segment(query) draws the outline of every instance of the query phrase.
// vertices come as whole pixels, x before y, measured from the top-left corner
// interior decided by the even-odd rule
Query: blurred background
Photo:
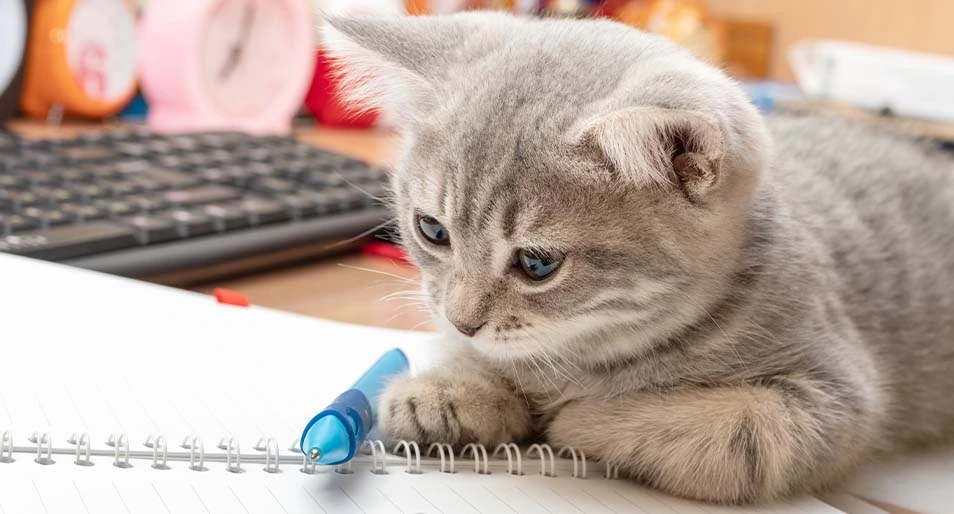
[[[385,198],[393,146],[389,130],[373,112],[357,114],[339,101],[339,85],[321,48],[319,12],[374,13],[390,16],[414,16],[482,9],[503,10],[530,16],[605,17],[666,36],[737,77],[761,110],[822,110],[932,138],[951,148],[954,135],[954,2],[940,0],[156,0],[0,0],[0,251],[205,292],[224,286],[245,292],[254,303],[338,320],[403,328],[429,328],[427,313],[415,299],[416,275],[394,238]]]

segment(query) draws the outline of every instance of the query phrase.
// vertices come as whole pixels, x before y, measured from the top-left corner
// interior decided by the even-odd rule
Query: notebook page
[[[599,478],[583,479],[545,477],[537,475],[513,476],[501,473],[477,475],[467,471],[451,475],[430,471],[418,476],[397,471],[382,475],[366,472],[344,475],[329,471],[314,475],[306,475],[289,468],[278,474],[260,473],[258,469],[239,474],[178,470],[156,471],[144,464],[124,470],[105,464],[78,471],[60,466],[28,467],[26,472],[11,472],[13,466],[0,466],[0,512],[33,513],[44,512],[143,513],[148,514],[269,513],[391,514],[414,513],[439,514],[581,514],[721,514],[725,513],[778,514],[834,514],[842,512],[811,498],[768,507],[734,509],[697,504],[668,497],[625,481],[610,481]]]
[[[74,434],[89,434],[92,449],[109,450],[108,439],[125,435],[131,451],[147,451],[146,438],[163,436],[169,451],[185,451],[180,446],[184,439],[198,436],[208,452],[215,451],[221,440],[234,437],[243,454],[256,451],[251,448],[262,438],[275,438],[285,455],[310,417],[348,387],[381,353],[395,346],[403,347],[416,366],[426,366],[433,355],[432,335],[348,325],[264,309],[222,306],[207,296],[2,255],[0,262],[0,312],[6,313],[0,332],[2,355],[0,378],[0,431],[11,430],[17,447],[35,445],[28,439],[34,432],[48,435],[53,447],[68,447],[67,440]]]
[[[859,472],[845,489],[858,496],[905,508],[923,514],[948,514],[954,511],[954,446],[927,449],[888,459],[881,463],[869,466]]]

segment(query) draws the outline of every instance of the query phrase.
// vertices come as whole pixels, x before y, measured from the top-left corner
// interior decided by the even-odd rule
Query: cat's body
[[[332,46],[384,80],[370,84],[392,104],[409,135],[395,180],[396,209],[404,241],[421,269],[429,304],[447,335],[449,357],[443,367],[391,386],[381,404],[382,426],[389,435],[429,442],[495,444],[537,435],[618,466],[623,473],[675,494],[718,502],[757,501],[830,485],[868,456],[949,435],[954,428],[954,205],[954,159],[923,144],[866,127],[819,117],[772,117],[767,126],[737,88],[721,74],[659,39],[607,22],[529,22],[496,15],[468,15],[443,19],[332,22],[347,36]]]

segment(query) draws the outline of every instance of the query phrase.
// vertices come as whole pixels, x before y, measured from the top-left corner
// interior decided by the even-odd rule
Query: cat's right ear
[[[692,202],[702,201],[721,179],[724,149],[722,133],[715,119],[701,112],[645,106],[624,109],[599,117],[584,124],[577,137],[577,143],[581,149],[602,161],[618,178],[638,187],[678,187]]]
[[[461,43],[466,34],[464,23],[455,17],[405,16],[373,17],[352,17],[325,15],[322,31],[322,44],[341,80],[340,90],[353,111],[377,110],[401,123],[406,123],[430,109],[434,100],[433,83],[446,68],[452,53]]]

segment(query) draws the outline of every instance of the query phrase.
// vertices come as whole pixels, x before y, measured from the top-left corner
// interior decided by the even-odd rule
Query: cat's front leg
[[[457,354],[445,364],[418,376],[398,379],[386,389],[379,404],[380,427],[384,435],[394,440],[401,439],[427,444],[438,442],[456,445],[479,443],[491,447],[496,444],[521,440],[528,434],[531,422],[529,408],[523,396],[519,396],[510,382],[497,374],[472,354]]]
[[[592,457],[619,467],[620,473],[672,494],[697,500],[721,503],[745,503],[770,500],[823,485],[846,470],[863,452],[874,428],[865,399],[855,392],[823,390],[804,383],[779,383],[775,385],[693,388],[668,392],[636,393],[608,400],[578,401],[567,405],[555,417],[547,429],[548,441],[555,446],[572,446]]]

